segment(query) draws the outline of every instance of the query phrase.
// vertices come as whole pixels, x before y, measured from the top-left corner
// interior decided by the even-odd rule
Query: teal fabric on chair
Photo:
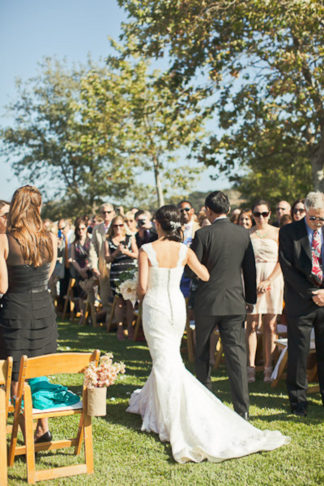
[[[44,377],[33,378],[29,380],[29,384],[31,388],[32,400],[33,408],[43,410],[43,409],[61,407],[70,406],[75,404],[80,401],[80,397],[72,392],[68,390],[68,388],[64,386],[50,383],[47,377],[43,376]]]

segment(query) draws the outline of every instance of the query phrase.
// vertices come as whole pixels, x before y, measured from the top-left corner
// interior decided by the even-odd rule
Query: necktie
[[[312,272],[311,272],[314,280],[317,285],[321,285],[323,280],[323,271],[321,267],[321,236],[318,230],[314,230],[312,240],[311,250],[312,254]]]

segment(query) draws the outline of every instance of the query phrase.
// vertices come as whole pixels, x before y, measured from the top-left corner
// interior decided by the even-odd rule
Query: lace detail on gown
[[[177,267],[171,268],[159,267],[152,243],[142,247],[150,259],[148,290],[143,301],[143,328],[152,359],[152,369],[149,377],[143,388],[134,392],[131,397],[128,412],[140,414],[142,418],[142,431],[158,433],[161,441],[167,441],[171,443],[173,457],[177,462],[184,463],[188,461],[200,462],[206,459],[213,462],[219,462],[226,459],[239,457],[263,450],[272,450],[290,441],[278,431],[260,431],[244,420],[229,408],[224,405],[185,368],[180,355],[180,346],[186,319],[186,310],[184,298],[180,290],[180,284],[187,247],[181,243]]]

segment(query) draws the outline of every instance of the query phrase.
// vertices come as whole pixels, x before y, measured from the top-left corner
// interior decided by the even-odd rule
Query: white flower
[[[137,284],[137,280],[126,280],[120,285],[119,289],[118,289],[124,300],[129,300],[131,301],[133,306],[135,305],[137,298],[136,292]]]
[[[179,222],[172,221],[171,220],[170,225],[173,230],[175,230],[181,227],[181,223]]]

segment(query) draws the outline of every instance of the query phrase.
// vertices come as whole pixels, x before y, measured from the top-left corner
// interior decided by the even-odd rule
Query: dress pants
[[[291,407],[294,408],[300,404],[306,406],[307,402],[306,391],[307,393],[307,361],[310,345],[310,337],[312,328],[314,325],[317,363],[318,367],[318,375],[320,390],[324,405],[324,308],[320,307],[311,313],[300,316],[291,316],[287,315],[288,327],[288,355],[287,378],[287,388]]]
[[[209,373],[210,336],[216,326],[218,326],[224,351],[227,371],[229,377],[230,383],[233,406],[235,411],[240,414],[244,414],[248,412],[249,408],[249,399],[247,375],[247,366],[246,343],[244,324],[246,315],[205,316],[196,316],[196,372],[198,380],[207,385],[210,378]]]

